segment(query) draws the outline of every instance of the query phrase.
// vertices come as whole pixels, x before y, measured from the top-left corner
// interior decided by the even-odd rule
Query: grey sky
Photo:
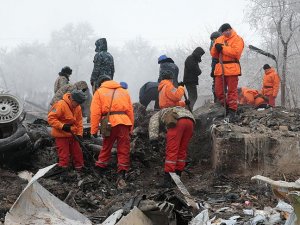
[[[37,40],[44,42],[48,41],[52,31],[60,29],[68,23],[89,22],[95,31],[97,37],[106,37],[111,45],[122,45],[125,41],[139,36],[149,40],[155,45],[162,47],[184,44],[191,40],[207,40],[211,32],[217,29],[223,22],[229,22],[232,26],[243,37],[246,42],[253,42],[255,39],[251,33],[249,27],[244,21],[244,9],[248,2],[245,0],[227,0],[226,2],[222,0],[207,1],[201,0],[89,0],[0,0],[0,47],[8,46],[12,47],[25,42],[31,42]]]

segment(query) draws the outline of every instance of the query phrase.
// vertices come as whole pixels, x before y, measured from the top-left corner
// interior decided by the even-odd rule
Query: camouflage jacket
[[[63,95],[67,93],[71,93],[73,90],[77,89],[76,86],[77,85],[67,84],[59,89],[55,94],[50,103],[50,107],[60,100],[63,99]],[[87,99],[81,104],[82,114],[83,117],[88,117],[90,114],[90,106],[92,98],[91,94],[90,93],[88,89],[85,93],[87,97]]]
[[[165,118],[166,113],[170,111],[171,109],[174,113],[175,111],[178,115],[178,119],[183,118],[189,118],[195,122],[195,119],[192,113],[188,110],[182,107],[168,107],[170,108],[165,108],[156,113],[150,118],[149,127],[148,132],[149,130],[149,138],[150,140],[154,140],[158,139],[159,133],[159,128],[161,124],[165,125],[164,116]]]
[[[50,103],[50,107],[51,106],[55,103],[62,99],[63,99],[63,95],[67,93],[71,93],[72,91],[76,89],[75,85],[71,84],[67,84],[63,86],[56,91],[55,94]]]
[[[114,60],[112,55],[108,52],[107,51],[107,44],[105,39],[100,39],[96,46],[96,52],[97,52],[94,58],[94,68],[90,79],[91,83],[97,82],[98,78],[102,75],[108,75],[113,79],[114,74],[115,70],[114,65]]]
[[[56,80],[54,86],[54,93],[56,93],[59,89],[65,85],[69,84],[69,79],[67,77],[63,76],[59,76]]]

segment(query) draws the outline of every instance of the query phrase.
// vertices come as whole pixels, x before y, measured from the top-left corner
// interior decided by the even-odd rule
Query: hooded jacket
[[[102,75],[107,75],[111,77],[112,80],[114,75],[115,70],[114,65],[114,60],[112,55],[108,52],[107,51],[107,43],[105,38],[100,38],[102,39],[97,40],[95,44],[96,44],[96,49],[94,50],[98,53],[96,53],[93,61],[94,63],[94,68],[90,79],[92,83],[97,82],[99,77]]]
[[[216,39],[214,44],[212,48],[211,49],[211,54],[213,58],[219,59],[220,54],[216,49],[215,45],[218,43],[223,45],[222,53],[222,57],[224,68],[224,75],[227,76],[240,76],[241,74],[241,69],[239,61],[244,48],[244,42],[242,38],[233,30],[232,30],[230,37],[226,37],[223,35]],[[222,74],[222,67],[219,61],[215,66],[214,75],[217,76],[221,76]]]
[[[176,88],[178,85],[178,79],[179,69],[178,67],[171,58],[167,58],[158,62],[160,65],[159,74],[158,82],[162,81],[161,80],[161,77],[162,71],[166,71],[168,70],[172,72],[173,72],[174,77],[173,78],[173,83]]]
[[[271,67],[270,69],[265,70],[265,73],[263,79],[263,84],[262,91],[263,95],[277,97],[278,92],[279,90],[280,82],[280,78],[278,74],[276,73],[275,69]]]
[[[202,72],[200,68],[198,63],[202,62],[201,61],[201,58],[202,56],[205,52],[201,47],[197,47],[190,56],[189,55],[185,61],[184,73],[183,82],[186,84],[193,84],[198,85],[198,77]]]
[[[101,120],[109,111],[110,104],[112,103],[111,110],[110,112],[112,113],[109,117],[109,121],[112,127],[116,126],[120,124],[131,126],[133,129],[134,121],[134,117],[133,108],[129,94],[127,90],[122,88],[120,84],[112,80],[108,81],[104,81],[94,94],[93,96],[90,111],[91,109],[91,134],[96,134],[98,130],[99,124]],[[115,90],[113,101],[112,100],[113,91]],[[115,114],[112,112],[119,112]]]
[[[181,101],[182,98],[184,94],[184,87],[180,86],[177,88],[176,89],[171,81],[172,80],[162,80],[159,84],[158,88],[159,96],[159,106],[161,109],[164,108],[177,106],[181,106],[184,107],[185,105],[184,101]]]
[[[166,108],[161,110],[153,115],[150,119],[149,126],[149,139],[152,140],[157,140],[159,136],[159,129],[161,124],[166,125],[165,117],[167,113],[168,113],[171,111],[175,112],[178,116],[178,119],[183,118],[187,118],[191,119],[195,124],[195,119],[192,113],[188,110],[182,107],[169,107],[171,108]]]
[[[63,137],[72,137],[72,134],[68,132],[63,131],[62,128],[64,124],[72,124],[71,129],[74,134],[82,136],[83,135],[82,114],[81,108],[80,105],[74,108],[71,105],[71,95],[72,94],[68,93],[63,96],[63,99],[55,103],[50,110],[48,114],[48,122],[51,127],[52,127],[51,134],[52,136],[56,138]]]
[[[140,88],[139,95],[139,99],[140,103],[144,105],[143,103],[145,102],[149,102],[158,98],[158,82],[147,82]]]

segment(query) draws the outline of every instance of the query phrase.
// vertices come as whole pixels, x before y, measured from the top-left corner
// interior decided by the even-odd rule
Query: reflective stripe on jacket
[[[180,86],[177,88],[175,88],[171,80],[162,80],[159,84],[158,88],[159,94],[159,107],[162,108],[172,107],[176,106],[180,106],[184,107],[185,105],[186,104],[182,101],[181,100],[184,94],[184,87]]]

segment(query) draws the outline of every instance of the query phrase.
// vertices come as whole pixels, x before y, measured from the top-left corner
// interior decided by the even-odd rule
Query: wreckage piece
[[[115,224],[117,225],[155,225],[143,212],[136,207],[134,207],[129,214],[121,218],[120,221]]]
[[[257,180],[265,182],[271,185],[273,193],[277,198],[291,202],[295,212],[297,219],[298,217],[296,224],[300,225],[300,179],[294,182],[279,181],[275,181],[267,177],[261,176],[262,175],[257,175],[253,177],[252,176],[251,180]]]
[[[290,189],[296,190],[300,190],[300,179],[295,182],[278,181],[275,181],[267,177],[262,176],[260,175],[256,175],[251,178],[251,180],[259,180],[267,183],[273,186],[278,187]]]
[[[292,204],[294,209],[294,211],[298,219],[297,220],[297,225],[300,225],[300,191],[292,191],[288,193],[288,198]]]
[[[0,152],[4,152],[15,151],[19,150],[21,145],[23,149],[30,140],[29,136],[27,135],[26,130],[21,123],[23,119],[20,118],[23,112],[23,105],[19,99],[12,95],[8,94],[0,94]]]
[[[23,111],[23,107],[19,99],[14,96],[9,94],[0,94],[0,124],[6,124],[11,123],[17,120],[21,115]]]
[[[170,173],[171,176],[177,186],[184,196],[184,197],[187,202],[188,206],[192,207],[193,208],[195,212],[197,212],[199,211],[199,207],[197,203],[195,202],[193,198],[188,191],[184,185],[181,181],[179,176],[175,173]]]
[[[101,225],[115,225],[119,219],[123,216],[123,209],[120,209],[116,211],[107,218]]]
[[[38,179],[46,174],[49,170],[53,168],[56,164],[47,167],[39,170],[31,180],[22,192],[5,217],[5,225],[39,224],[64,225],[83,225],[92,225],[91,221],[83,215],[63,202],[53,195],[37,182]]]

